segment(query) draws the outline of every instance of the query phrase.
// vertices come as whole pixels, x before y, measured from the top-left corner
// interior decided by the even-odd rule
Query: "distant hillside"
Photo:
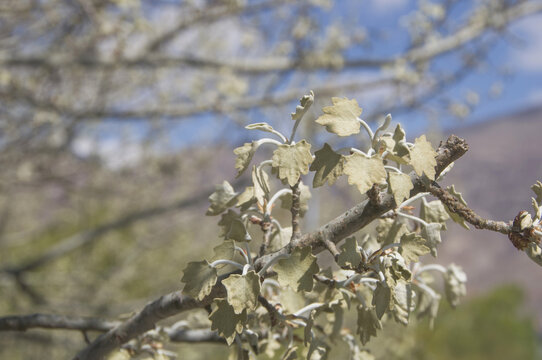
[[[456,134],[464,138],[470,146],[470,151],[457,163],[444,184],[455,184],[458,191],[462,192],[470,206],[482,216],[497,220],[512,220],[521,209],[531,211],[531,196],[533,196],[530,186],[538,180],[542,180],[542,107],[457,130]],[[449,230],[443,235],[444,243],[439,251],[439,262],[445,264],[453,261],[463,266],[469,277],[469,288],[473,294],[486,290],[498,284],[512,282],[523,286],[527,295],[529,309],[537,313],[537,326],[542,330],[542,285],[542,269],[513,247],[504,235],[474,229],[467,231],[457,226],[448,226]]]

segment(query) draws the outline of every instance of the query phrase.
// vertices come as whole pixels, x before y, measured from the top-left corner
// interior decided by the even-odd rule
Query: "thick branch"
[[[9,316],[0,318],[0,331],[25,331],[32,328],[57,329],[62,329],[88,331],[107,331],[121,323],[118,321],[111,321],[97,318],[83,317],[75,317],[62,315],[44,314],[30,314],[32,315],[16,316]]]
[[[299,224],[300,210],[300,183],[301,179],[299,179],[295,185],[291,186],[292,194],[291,215],[292,231],[291,242],[297,239],[301,236],[301,232]]]

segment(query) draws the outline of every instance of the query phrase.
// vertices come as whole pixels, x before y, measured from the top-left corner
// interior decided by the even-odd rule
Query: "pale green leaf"
[[[381,319],[384,314],[390,305],[391,295],[391,289],[387,286],[379,282],[377,285],[375,290],[373,294],[372,304],[375,308],[375,314],[377,319]]]
[[[450,217],[441,201],[435,200],[436,201],[427,202],[423,201],[420,206],[420,218],[427,222],[431,222],[440,223],[442,230],[446,230],[446,221],[450,219]]]
[[[530,243],[526,249],[524,250],[531,260],[533,261],[540,266],[542,266],[542,250],[540,246],[535,243]]]
[[[537,181],[534,185],[531,186],[532,191],[536,194],[536,200],[540,205],[542,202],[542,183],[541,181]]]
[[[405,260],[407,264],[411,262],[419,262],[419,257],[429,253],[431,249],[425,245],[426,240],[414,233],[410,233],[402,235],[401,240],[401,245],[399,251]]]
[[[395,199],[396,204],[399,205],[406,199],[410,197],[410,192],[414,187],[410,178],[407,174],[398,173],[393,171],[389,173],[389,181],[390,189]]]
[[[238,242],[243,242],[250,241],[251,239],[246,229],[244,223],[240,220],[236,219],[232,219],[230,227],[228,231],[225,235],[226,240],[234,240]]]
[[[316,261],[316,257],[311,252],[311,247],[306,247],[302,248],[295,248],[288,258],[279,260],[273,269],[278,273],[278,280],[281,286],[287,286],[296,291],[311,291],[313,287],[313,276],[319,272],[319,268]]]
[[[300,194],[300,216],[303,217],[308,209],[308,203],[311,197],[310,188],[301,182],[300,182],[299,186]],[[292,205],[292,193],[286,193],[280,197],[281,201],[281,208],[285,209],[290,210]]]
[[[350,266],[354,268],[358,267],[362,260],[361,254],[358,250],[358,246],[355,237],[350,237],[345,240],[344,244],[340,246],[341,251],[338,257],[338,261],[337,262],[339,266]]]
[[[409,232],[408,228],[407,228],[402,219],[398,217],[399,218],[393,219],[383,219],[379,220],[376,230],[377,230],[377,239],[380,244],[384,246],[394,243],[398,243],[403,235]]]
[[[250,143],[245,143],[243,146],[235,148],[233,152],[236,156],[235,167],[238,171],[236,177],[239,177],[248,167],[258,146],[259,142],[254,141]]]
[[[429,317],[429,326],[432,330],[434,326],[434,321],[437,315],[439,307],[441,296],[437,293],[435,293],[436,297],[431,296],[424,291],[420,291],[419,294],[418,307],[418,311],[417,316],[419,319],[425,317]]]
[[[296,110],[293,114],[292,112],[291,115],[292,120],[300,120],[308,110],[314,102],[314,94],[312,89],[308,95],[304,95],[300,100],[300,105],[296,106]]]
[[[268,249],[271,252],[276,251],[287,245],[289,243],[292,236],[292,226],[288,227],[281,227],[280,229],[276,228],[271,237],[270,241],[270,245]]]
[[[254,191],[254,196],[257,200],[260,205],[266,204],[269,199],[270,190],[268,176],[266,172],[255,166],[253,166],[252,173],[252,179]]]
[[[185,283],[183,290],[183,293],[196,299],[201,300],[211,293],[211,291],[217,280],[217,270],[211,266],[206,260],[196,262],[190,262],[184,270],[183,273],[183,277],[181,281]]]
[[[379,319],[383,316],[378,316],[376,311],[374,307],[370,307],[358,306],[357,334],[359,334],[361,343],[362,342],[363,345],[367,344],[369,340],[377,335],[378,330],[382,329],[382,325]],[[385,307],[387,308],[387,303]]]
[[[310,342],[310,345],[308,350],[306,359],[309,360],[326,360],[327,358],[327,353],[329,349],[329,346],[325,343],[319,339],[314,338],[314,340]]]
[[[322,108],[324,115],[321,116],[315,121],[319,124],[325,126],[327,131],[334,133],[340,136],[347,136],[359,133],[361,124],[358,119],[362,112],[362,110],[359,106],[356,100],[352,99],[332,97],[332,101],[333,105]]]
[[[209,320],[211,320],[211,330],[216,330],[220,336],[224,337],[228,345],[232,344],[235,338],[236,334],[241,334],[247,321],[247,312],[243,311],[239,314],[235,314],[234,308],[230,305],[226,299],[215,299],[216,306],[209,316]]]
[[[535,214],[535,218],[538,219],[542,218],[542,206],[539,206],[535,198],[531,198],[532,202],[532,206]]]
[[[410,313],[414,310],[415,306],[413,299],[414,294],[411,289],[410,284],[404,281],[399,281],[395,287],[393,293],[393,307],[391,310],[391,312],[394,317],[395,321],[396,321],[404,325],[408,324]]]
[[[445,208],[447,212],[453,221],[459,224],[463,227],[468,230],[470,229],[464,218],[457,214],[451,211],[445,205]],[[463,198],[461,193],[456,191],[454,185],[450,185],[452,186],[447,187],[447,191],[453,196],[462,204],[466,206],[468,206],[466,202]]]
[[[231,185],[225,180],[221,185],[216,185],[214,193],[209,196],[209,200],[211,204],[205,215],[213,216],[218,215],[230,207],[235,205],[237,201],[237,197],[238,193],[236,193]]]
[[[242,212],[243,211],[244,211],[253,204],[256,200],[254,196],[254,188],[253,186],[250,186],[246,187],[244,192],[239,195],[237,199],[236,207],[240,207]]]
[[[311,171],[315,171],[313,182],[313,187],[315,188],[324,185],[326,180],[330,186],[343,174],[343,156],[334,152],[330,146],[326,142],[321,150],[315,151],[315,158],[309,169]]]
[[[304,140],[302,140],[294,145],[279,145],[275,151],[273,152],[272,163],[273,168],[278,171],[278,176],[283,182],[287,182],[291,186],[295,185],[302,174],[307,174],[309,170],[309,166],[312,161],[312,156],[310,152],[311,145]]]
[[[440,233],[441,229],[441,224],[437,223],[429,223],[421,229],[421,235],[422,237],[427,240],[426,244],[430,249],[431,254],[433,257],[437,257],[437,247],[441,242],[441,237]]]
[[[254,310],[258,303],[258,296],[260,293],[260,280],[258,275],[254,271],[250,271],[245,275],[233,274],[222,281],[223,285],[226,286],[228,303],[232,306],[236,314],[240,314],[245,309]]]
[[[283,355],[281,359],[282,360],[293,360],[298,358],[297,353],[297,346],[295,346],[287,349],[285,353]]]
[[[233,210],[229,209],[227,212],[222,214],[221,217],[220,221],[218,223],[222,230],[220,236],[225,237],[228,233],[229,232],[231,227],[234,220],[241,220],[241,218],[239,214]]]
[[[382,261],[382,266],[384,266],[384,272],[386,279],[386,281],[392,292],[398,281],[404,280],[405,281],[409,281],[411,278],[411,273],[409,268],[405,260],[402,255],[396,252],[392,252],[384,256],[381,257]]]
[[[410,151],[410,163],[418,176],[422,176],[423,172],[430,180],[434,180],[436,175],[435,167],[437,164],[435,158],[437,154],[433,148],[430,142],[427,141],[424,134],[415,140],[414,147]]]
[[[445,283],[445,291],[446,297],[448,301],[452,307],[456,307],[459,303],[460,299],[466,295],[466,285],[467,277],[461,267],[454,264],[450,264],[444,277]]]
[[[220,259],[233,260],[235,253],[235,246],[234,242],[230,240],[226,240],[219,245],[213,248],[213,250],[214,254],[210,261],[215,261]]]
[[[367,158],[361,154],[355,153],[345,157],[344,164],[344,173],[348,175],[348,183],[351,185],[356,185],[359,191],[363,194],[369,190],[375,183],[378,184],[385,181],[387,175],[381,158],[375,156],[371,158]]]

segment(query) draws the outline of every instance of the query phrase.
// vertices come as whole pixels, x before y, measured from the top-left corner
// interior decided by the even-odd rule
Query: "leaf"
[[[236,193],[231,185],[225,180],[221,185],[216,185],[214,193],[209,196],[209,200],[211,204],[205,215],[213,216],[218,215],[236,203],[238,193]]]
[[[397,206],[401,204],[404,200],[410,197],[410,192],[414,187],[410,178],[407,174],[398,173],[394,172],[389,172],[389,181],[390,189],[394,197]]]
[[[277,149],[273,152],[272,163],[273,168],[278,171],[278,176],[283,182],[287,182],[291,186],[296,184],[302,174],[307,174],[309,170],[309,166],[312,161],[312,156],[310,152],[311,145],[304,140],[302,140],[294,145],[279,145]]]
[[[298,358],[297,355],[297,346],[295,346],[287,349],[285,353],[283,355],[281,359],[282,360],[293,360]]]
[[[259,146],[259,142],[254,141],[250,143],[245,143],[243,146],[235,148],[233,152],[236,156],[235,167],[238,171],[236,177],[239,177],[248,167],[251,161],[256,150]]]
[[[211,266],[206,260],[196,262],[190,262],[184,270],[183,273],[183,277],[181,281],[185,283],[183,290],[184,293],[200,301],[212,292],[211,291],[217,280],[217,270]]]
[[[217,246],[213,248],[213,250],[214,254],[210,261],[215,261],[220,259],[233,260],[235,253],[235,246],[233,241],[231,240],[225,240],[224,242]]]
[[[264,122],[259,122],[261,123],[255,123],[245,126],[245,129],[252,130],[258,130],[271,133],[274,133],[275,131],[272,126]]]
[[[275,226],[276,231],[274,231],[271,237],[270,245],[268,249],[271,252],[276,251],[287,245],[290,241],[292,234],[292,226],[288,227],[282,227],[278,230]]]
[[[442,242],[440,232],[441,228],[441,224],[437,223],[429,223],[421,229],[421,235],[422,237],[427,240],[426,244],[430,249],[431,254],[433,257],[437,257],[437,246]]]
[[[387,175],[381,158],[375,156],[371,158],[367,158],[361,154],[355,153],[354,154],[344,157],[344,173],[348,175],[348,183],[351,185],[356,185],[359,191],[363,194],[369,190],[375,183],[380,183],[385,181]]]
[[[389,307],[391,298],[391,291],[389,287],[379,282],[377,285],[375,290],[373,294],[372,305],[375,307],[377,319],[381,319],[384,314]],[[359,318],[358,321],[359,323]]]
[[[314,340],[310,342],[310,345],[308,350],[306,359],[309,360],[326,360],[327,358],[327,353],[329,349],[328,345],[322,341],[318,339],[314,339]],[[312,355],[315,354],[315,356]]]
[[[432,296],[423,291],[419,292],[418,308],[418,312],[417,317],[419,319],[425,317],[429,317],[429,328],[433,329],[434,325],[434,321],[437,315],[439,307],[441,297],[438,293],[434,293],[435,297]]]
[[[310,95],[304,95],[300,100],[300,105],[296,106],[296,110],[293,114],[292,112],[291,115],[292,120],[300,120],[309,109],[314,102],[314,94],[312,90],[311,90],[309,94]]]
[[[313,287],[313,276],[319,272],[319,268],[316,261],[316,257],[311,254],[311,247],[305,247],[303,248],[295,248],[288,258],[279,260],[273,269],[278,273],[278,281],[281,286],[287,286],[296,291],[312,291]]]
[[[268,176],[266,172],[255,166],[253,166],[252,175],[252,180],[254,188],[254,196],[257,200],[260,205],[265,205],[269,198],[270,189],[269,185]]]
[[[310,188],[302,183],[301,181],[299,185],[300,195],[300,216],[303,217],[306,213],[308,209],[308,202],[311,197]],[[292,205],[292,193],[286,193],[280,197],[281,201],[281,208],[285,209],[290,210]]]
[[[531,186],[531,190],[536,194],[536,199],[537,203],[541,204],[542,202],[542,183],[541,181],[537,181],[534,185]]]
[[[369,341],[371,337],[375,337],[377,334],[377,330],[382,329],[382,325],[379,319],[382,316],[377,316],[377,312],[376,312],[374,307],[370,307],[358,306],[357,334],[359,334],[361,343],[364,345]]]
[[[260,278],[254,271],[250,271],[245,275],[233,274],[222,281],[223,285],[226,287],[228,303],[232,306],[236,314],[240,314],[245,309],[254,310],[258,303],[258,296],[260,293]]]
[[[237,219],[233,219],[231,222],[230,228],[224,237],[228,240],[234,240],[238,242],[244,242],[251,241],[251,238],[246,229],[244,224],[241,220]]]
[[[220,236],[221,236],[225,237],[228,233],[229,232],[231,227],[234,220],[240,220],[241,218],[239,214],[233,210],[229,209],[227,212],[222,214],[220,220],[218,224],[222,229]]]
[[[211,330],[216,330],[220,336],[224,337],[228,345],[232,344],[235,338],[236,334],[240,334],[243,330],[244,325],[247,321],[247,313],[245,310],[239,314],[235,314],[234,308],[230,305],[226,299],[215,299],[216,308],[211,313],[209,316],[209,320],[211,320]]]
[[[542,266],[542,249],[540,246],[535,243],[530,243],[526,249],[524,250],[530,259],[540,266]]]
[[[362,110],[355,99],[350,100],[346,98],[333,97],[332,100],[333,105],[325,107],[322,109],[325,114],[319,117],[316,121],[319,124],[325,126],[327,131],[334,133],[340,136],[347,136],[359,133],[361,125],[357,118],[362,114]]]
[[[244,192],[239,195],[237,199],[236,207],[240,207],[241,211],[241,212],[246,211],[246,209],[252,205],[256,200],[254,196],[254,188],[253,186],[250,186],[246,187]]]
[[[395,219],[386,219],[380,220],[376,228],[378,236],[377,238],[379,243],[383,246],[391,244],[400,242],[401,236],[409,232],[409,230],[399,217]]]
[[[321,150],[315,151],[315,158],[309,169],[311,171],[315,171],[313,182],[313,187],[316,188],[324,185],[327,181],[330,186],[343,174],[343,156],[334,152],[330,146],[326,142]]]
[[[454,264],[450,264],[444,277],[445,281],[445,291],[446,297],[451,306],[455,308],[459,303],[460,298],[466,296],[466,285],[467,277],[461,267]]]
[[[410,151],[410,163],[418,176],[422,176],[423,172],[430,180],[434,180],[436,175],[435,167],[437,164],[435,158],[437,154],[433,148],[430,142],[427,141],[425,135],[423,135],[418,138],[415,141],[414,147]]]
[[[407,264],[411,262],[418,262],[420,257],[430,252],[430,248],[425,245],[426,240],[414,233],[410,233],[402,235],[401,240],[401,245],[399,249],[399,252],[405,260]]]
[[[362,260],[361,253],[358,251],[357,244],[355,237],[350,237],[345,240],[344,244],[340,247],[341,251],[338,257],[338,261],[337,262],[339,266],[350,266],[354,268],[358,267]]]
[[[415,306],[413,299],[414,294],[411,289],[409,284],[404,281],[399,281],[392,292],[393,296],[393,307],[391,311],[396,321],[407,326],[410,313],[414,310]]]
[[[468,225],[463,218],[459,215],[449,210],[449,208],[444,205],[447,212],[453,221],[459,224],[463,227],[468,230],[470,229]],[[453,196],[462,204],[466,206],[468,206],[466,202],[463,198],[461,193],[457,192],[454,185],[450,185],[452,186],[447,187],[447,191]]]
[[[441,201],[437,200],[426,203],[428,202],[422,201],[420,208],[420,218],[427,222],[432,222],[441,223],[441,230],[446,230],[446,221],[450,219],[450,217]]]

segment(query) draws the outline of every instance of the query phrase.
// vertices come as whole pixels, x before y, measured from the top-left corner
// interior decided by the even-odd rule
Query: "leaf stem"
[[[241,264],[234,261],[229,260],[225,259],[220,259],[215,261],[210,264],[211,267],[215,267],[222,264],[226,264],[234,266],[242,270],[244,269],[244,265]]]
[[[249,258],[245,252],[242,248],[237,246],[238,245],[234,245],[234,249],[238,251],[244,258],[246,263],[248,264],[252,263],[251,262]],[[247,245],[247,243],[244,244]]]
[[[284,188],[286,189],[282,189],[275,193],[268,203],[265,210],[266,214],[270,214],[274,203],[278,198],[287,193],[292,193],[292,189],[288,189]]]
[[[294,313],[292,314],[295,316],[301,316],[305,313],[309,312],[320,307],[324,306],[326,304],[320,303],[312,303],[302,308]]]
[[[403,213],[399,212],[397,212],[397,215],[400,216],[404,217],[417,222],[421,224],[425,227],[429,225],[429,224],[422,219],[418,217]]]

